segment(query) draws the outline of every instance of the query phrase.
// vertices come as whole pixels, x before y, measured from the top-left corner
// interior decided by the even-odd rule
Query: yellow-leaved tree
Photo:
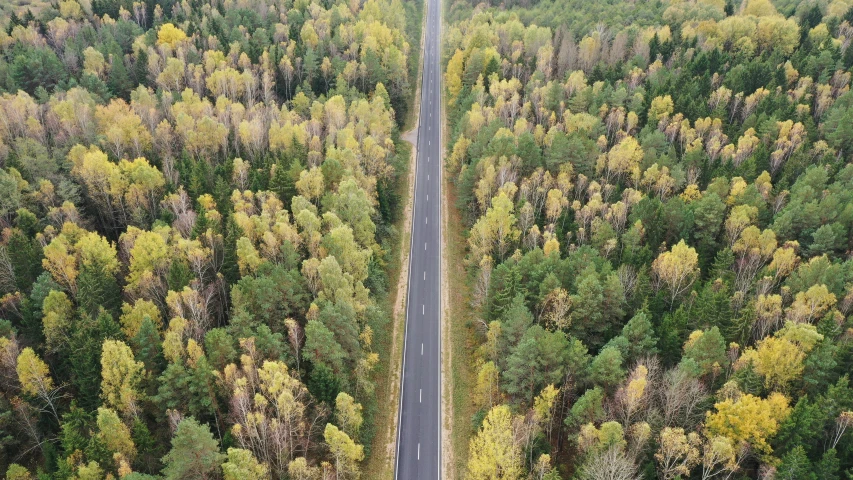
[[[120,459],[129,463],[133,461],[137,453],[136,447],[132,439],[130,430],[121,420],[116,412],[111,409],[102,407],[98,409],[97,421],[98,431],[97,436],[110,453],[120,455]]]
[[[352,437],[357,437],[363,421],[362,410],[362,405],[356,402],[352,396],[344,392],[340,392],[336,398],[335,403],[335,415],[341,429],[346,433]]]
[[[522,478],[523,473],[523,461],[521,447],[516,441],[513,431],[513,422],[512,413],[507,405],[498,405],[488,412],[480,430],[470,443],[468,466],[468,478],[472,480],[510,480]]]
[[[804,362],[806,355],[823,337],[813,325],[788,322],[785,327],[771,337],[760,340],[755,348],[748,348],[738,361],[737,366],[740,367],[751,364],[757,373],[764,377],[766,387],[771,390],[785,391],[790,383],[801,376],[804,369]]]
[[[42,309],[43,313],[43,330],[49,351],[58,351],[67,341],[70,333],[73,311],[73,305],[64,292],[56,290],[52,290],[44,300]]]
[[[818,320],[831,308],[835,305],[837,300],[835,295],[828,289],[826,285],[821,284],[811,286],[807,291],[797,293],[793,302],[786,312],[786,316],[790,321],[798,323],[811,322]]]
[[[768,442],[779,429],[779,425],[788,415],[790,410],[788,397],[780,393],[772,393],[766,400],[749,394],[744,394],[735,399],[729,398],[715,404],[715,412],[707,412],[705,425],[710,434],[730,438],[736,445],[744,441],[760,452],[767,454],[771,453],[772,449]]]
[[[228,448],[227,453],[227,461],[222,464],[223,475],[225,480],[265,480],[269,478],[269,469],[267,465],[258,461],[251,451],[245,449],[235,448]]]
[[[469,238],[469,246],[471,254],[471,262],[478,265],[484,256],[490,256],[497,249],[498,258],[503,259],[509,250],[519,238],[521,233],[517,226],[516,218],[513,212],[513,202],[502,190],[493,200],[485,215],[481,217],[473,226]]]
[[[324,179],[322,171],[317,167],[313,167],[309,170],[303,170],[300,174],[299,180],[297,181],[295,185],[299,193],[316,204],[318,202],[319,198],[324,192]]]
[[[667,117],[673,113],[674,109],[674,103],[670,95],[668,95],[655,97],[652,101],[648,113],[648,118],[649,122],[655,122],[664,117]]]
[[[612,181],[618,182],[627,175],[639,176],[639,164],[643,157],[643,149],[634,137],[628,136],[612,147],[609,152],[600,156],[596,165],[596,170],[604,175],[604,179],[608,184]]]
[[[144,363],[135,361],[132,350],[123,341],[107,339],[103,344],[101,360],[102,372],[101,395],[106,405],[126,414],[136,414],[141,394],[139,389],[144,373]]]
[[[23,349],[17,358],[16,370],[21,387],[24,393],[38,398],[47,404],[54,416],[58,420],[58,416],[54,405],[57,390],[56,390],[47,365],[34,351],[32,348],[28,347]]]
[[[174,47],[180,42],[188,38],[185,32],[171,23],[166,23],[159,28],[157,35],[157,43],[161,45],[164,44]]]
[[[677,298],[689,291],[699,273],[698,262],[698,255],[695,249],[689,246],[682,239],[678,244],[674,245],[671,250],[660,254],[652,264],[652,268],[658,281],[670,291],[670,301],[674,303]]]
[[[346,479],[357,478],[360,472],[358,463],[364,459],[364,455],[363,446],[354,442],[346,433],[338,429],[335,425],[327,424],[324,433],[324,438],[335,461],[335,472],[338,479]]]
[[[668,480],[688,476],[693,468],[700,463],[702,458],[700,453],[701,439],[695,432],[685,433],[684,429],[666,427],[661,432],[659,438],[659,447],[654,456],[658,463],[658,471],[661,479]]]
[[[452,107],[462,89],[462,76],[464,69],[464,54],[462,50],[457,49],[448,63],[447,70],[445,74],[445,81],[448,94],[448,102]]]

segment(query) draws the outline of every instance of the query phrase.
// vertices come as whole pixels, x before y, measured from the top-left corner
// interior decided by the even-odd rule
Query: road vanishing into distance
[[[441,292],[441,182],[442,164],[440,107],[441,101],[440,39],[441,35],[440,0],[426,0],[427,11],[420,110],[418,131],[414,202],[406,313],[406,320],[398,427],[395,480],[432,480],[441,478],[441,344],[440,340]]]

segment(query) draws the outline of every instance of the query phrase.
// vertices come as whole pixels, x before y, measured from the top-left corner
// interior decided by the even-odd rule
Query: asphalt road
[[[427,4],[427,18],[424,45],[423,79],[418,132],[414,203],[407,300],[406,323],[399,413],[395,478],[401,480],[430,480],[441,478],[441,434],[440,317],[441,199],[441,126],[440,122],[441,90],[440,49],[440,0],[425,0]]]

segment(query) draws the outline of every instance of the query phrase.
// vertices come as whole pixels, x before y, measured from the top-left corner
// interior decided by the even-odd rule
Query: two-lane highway
[[[441,478],[441,355],[440,330],[441,304],[440,290],[441,286],[441,185],[442,163],[440,110],[441,102],[440,44],[441,31],[440,0],[425,0],[427,13],[426,30],[424,37],[423,69],[417,145],[414,203],[412,219],[412,239],[410,247],[406,321],[397,439],[395,478],[399,480],[432,480]]]

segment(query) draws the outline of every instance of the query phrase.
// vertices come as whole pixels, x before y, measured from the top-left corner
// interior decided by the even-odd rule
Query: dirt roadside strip
[[[441,368],[442,388],[442,417],[443,427],[441,433],[442,447],[442,478],[449,479],[456,478],[455,471],[455,452],[453,447],[451,433],[454,422],[453,401],[452,347],[451,324],[450,293],[448,278],[448,251],[449,214],[447,197],[445,190],[452,187],[448,184],[443,172],[444,151],[442,153],[442,171],[441,186],[442,190],[441,203],[442,234],[441,245],[441,309],[442,313],[440,317],[442,354]],[[446,137],[446,120],[443,96],[442,94],[442,127],[443,137]],[[442,137],[442,144],[446,139]]]

